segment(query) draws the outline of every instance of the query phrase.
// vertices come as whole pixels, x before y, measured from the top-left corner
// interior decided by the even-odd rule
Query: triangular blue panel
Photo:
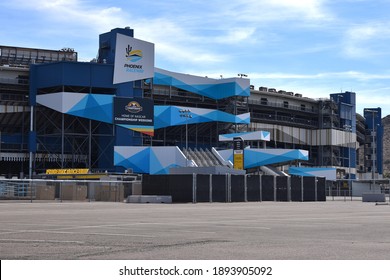
[[[70,114],[72,114],[72,112],[77,111],[81,111],[85,109],[86,107],[86,105],[88,101],[88,95],[87,95],[82,99],[70,109],[69,110],[67,113]]]
[[[159,160],[154,153],[153,150],[150,150],[150,168],[149,173],[152,174],[158,174],[159,171],[160,173],[163,168],[164,170],[164,168],[161,164]]]
[[[166,127],[170,126],[171,122],[171,110],[170,106],[155,106],[154,118],[155,116],[154,123],[155,129]],[[160,107],[164,107],[165,108],[160,108]]]
[[[68,114],[76,116],[83,117],[91,119],[108,123],[112,123],[112,107],[113,95],[107,95],[89,94],[68,111]]]
[[[141,151],[134,155],[129,158],[128,157],[128,161],[131,165],[130,168],[133,168],[134,171],[137,170],[136,172],[145,173],[149,173],[149,160],[150,148],[148,148]]]
[[[127,159],[124,157],[119,153],[118,152],[114,152],[114,165],[117,166],[122,166],[126,168],[127,168],[126,163]]]

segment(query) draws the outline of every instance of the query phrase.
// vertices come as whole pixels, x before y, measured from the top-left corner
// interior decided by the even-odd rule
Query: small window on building
[[[267,98],[261,98],[261,105],[267,105],[268,103],[268,102]]]
[[[286,108],[290,107],[289,106],[289,105],[288,101],[284,101],[283,103],[283,107]]]
[[[306,106],[303,104],[301,104],[301,110],[304,111],[306,110]]]

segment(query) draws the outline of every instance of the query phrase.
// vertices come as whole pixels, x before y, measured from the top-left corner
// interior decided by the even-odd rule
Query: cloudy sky
[[[297,92],[312,98],[327,98],[331,92],[352,91],[357,93],[357,112],[362,113],[364,107],[381,107],[385,116],[390,113],[390,0],[237,0],[233,1],[219,0],[179,0],[145,0],[139,1],[97,0],[13,0],[0,2],[0,45],[54,49],[72,47],[78,52],[80,60],[89,61],[96,56],[98,49],[98,35],[117,27],[129,26],[135,30],[135,37],[144,40],[154,42],[156,51],[156,66],[167,70],[211,77],[235,77],[239,73],[246,73],[256,87],[263,86]]]

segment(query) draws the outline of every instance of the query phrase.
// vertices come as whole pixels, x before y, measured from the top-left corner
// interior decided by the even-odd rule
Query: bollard
[[[60,182],[60,202],[62,202],[62,182]]]
[[[30,180],[30,200],[31,204],[33,200],[33,194],[32,196],[33,188],[33,184]]]
[[[291,191],[291,177],[288,177],[287,180],[287,201],[291,202],[292,201],[291,196],[292,196]]]
[[[192,198],[193,202],[192,200],[193,203],[197,203],[196,193],[197,191],[196,185],[197,183],[196,179],[196,175],[194,172],[192,175],[192,184],[193,200]]]
[[[276,180],[276,176],[273,176],[273,183],[274,197],[274,202],[276,202],[277,196]]]
[[[248,202],[247,193],[247,174],[245,174],[244,177],[244,201],[247,202]]]
[[[212,197],[213,188],[212,187],[212,174],[209,174],[209,202],[211,203],[213,202]]]

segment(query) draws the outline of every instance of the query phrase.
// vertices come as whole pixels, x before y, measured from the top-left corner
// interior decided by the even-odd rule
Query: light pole
[[[179,110],[180,114],[180,117],[185,118],[186,132],[186,150],[185,154],[186,158],[186,166],[187,168],[188,158],[188,119],[192,118],[191,111],[188,109],[181,109]]]

